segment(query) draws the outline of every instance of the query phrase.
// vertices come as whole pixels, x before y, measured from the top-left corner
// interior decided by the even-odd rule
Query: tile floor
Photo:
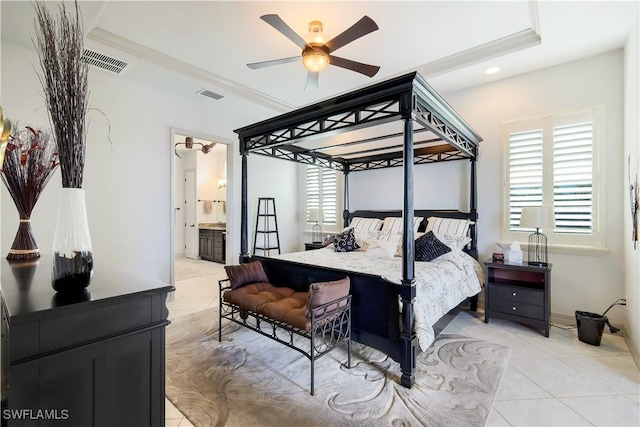
[[[516,323],[494,319],[485,325],[482,313],[463,312],[443,332],[459,333],[497,343],[511,348],[512,354],[486,426],[640,426],[640,374],[627,348],[623,338],[607,333],[603,337],[601,347],[592,346],[578,341],[576,330],[552,327],[549,339],[534,329]],[[217,280],[225,277],[223,265],[211,262],[180,259],[176,263],[176,291],[169,299],[170,319],[217,305],[218,293]],[[166,404],[166,427],[183,427],[192,425],[167,399]]]

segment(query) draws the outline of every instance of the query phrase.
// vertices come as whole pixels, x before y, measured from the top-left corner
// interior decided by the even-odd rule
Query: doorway
[[[230,142],[195,132],[176,129],[172,129],[171,136],[172,169],[171,184],[172,216],[171,233],[171,283],[175,285],[176,281],[185,278],[185,265],[188,265],[186,274],[191,278],[209,274],[210,269],[215,269],[211,261],[203,261],[201,255],[201,229],[215,227],[217,234],[224,233],[225,240],[219,250],[225,254],[224,258],[216,257],[218,268],[222,266],[229,257],[230,239],[226,239],[227,234],[228,218],[232,209],[228,202],[232,193],[231,170],[231,157]],[[220,240],[216,240],[216,244],[220,245]]]

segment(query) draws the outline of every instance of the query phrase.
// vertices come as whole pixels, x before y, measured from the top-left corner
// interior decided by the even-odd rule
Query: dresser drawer
[[[545,320],[544,306],[535,305],[497,298],[491,300],[490,309],[493,311],[534,319],[541,320]]]
[[[524,303],[535,305],[544,305],[544,292],[542,291],[510,286],[506,286],[494,284],[490,284],[490,290],[491,298],[502,299],[515,302]]]

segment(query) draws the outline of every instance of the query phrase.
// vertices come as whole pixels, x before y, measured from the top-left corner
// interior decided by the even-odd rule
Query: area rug
[[[440,334],[430,349],[417,357],[416,383],[411,390],[399,385],[400,365],[377,350],[357,343],[352,344],[352,366],[350,370],[343,364],[347,361],[346,349],[336,349],[316,362],[315,395],[310,396],[310,361],[299,353],[245,328],[223,321],[223,342],[217,342],[218,309],[210,309],[174,319],[167,329],[166,396],[196,427],[215,426],[420,426],[484,426],[510,355],[510,348],[461,335]]]

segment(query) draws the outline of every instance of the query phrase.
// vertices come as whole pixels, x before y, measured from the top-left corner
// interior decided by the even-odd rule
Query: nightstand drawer
[[[502,299],[514,302],[515,303],[523,303],[542,306],[544,305],[544,292],[542,291],[509,286],[505,286],[489,283],[491,298]]]
[[[535,305],[497,298],[491,300],[491,310],[493,311],[534,319],[541,320],[545,320],[544,306],[539,305]]]

